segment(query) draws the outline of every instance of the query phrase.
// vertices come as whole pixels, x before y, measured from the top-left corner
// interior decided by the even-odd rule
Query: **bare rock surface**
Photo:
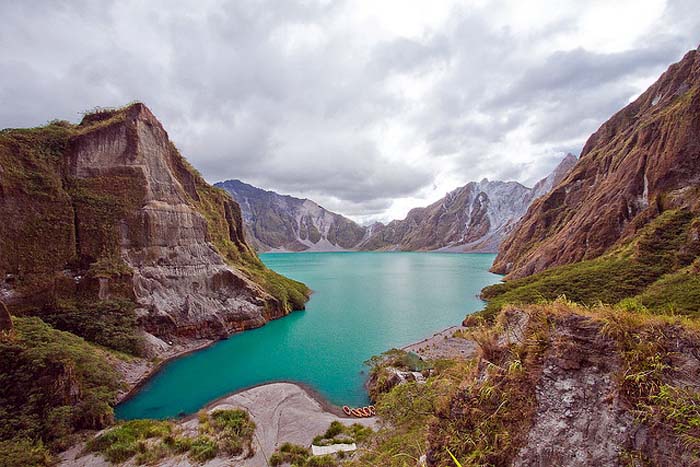
[[[350,250],[436,250],[454,252],[496,252],[503,238],[509,234],[533,200],[545,194],[563,178],[576,163],[576,157],[569,153],[551,173],[530,189],[517,182],[489,181],[472,182],[447,194],[444,198],[426,207],[412,209],[404,220],[394,220],[387,224],[377,223],[367,226],[361,226],[339,214],[327,210],[310,200],[296,198],[260,189],[237,180],[230,180],[216,185],[229,192],[241,207],[246,227],[259,251],[327,251]]]
[[[123,122],[87,132],[71,141],[70,164],[73,177],[88,179],[123,173],[142,180],[143,200],[138,210],[123,220],[120,228],[122,257],[133,270],[133,289],[146,331],[155,335],[180,335],[193,338],[226,336],[236,331],[262,325],[270,318],[279,317],[282,311],[274,299],[238,270],[227,264],[211,243],[206,218],[190,204],[197,193],[183,185],[174,160],[179,158],[160,123],[144,105],[137,104],[127,109]]]
[[[630,446],[629,440],[634,426],[634,418],[622,408],[617,394],[617,378],[622,364],[616,352],[616,347],[611,339],[602,337],[597,326],[590,326],[583,317],[572,316],[557,327],[552,348],[546,355],[541,376],[536,388],[537,410],[526,441],[514,460],[513,465],[537,467],[548,465],[564,465],[574,467],[594,466],[609,467],[618,466],[621,453]]]

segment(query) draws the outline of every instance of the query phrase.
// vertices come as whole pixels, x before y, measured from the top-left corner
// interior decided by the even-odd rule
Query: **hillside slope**
[[[518,226],[503,243],[492,270],[516,278],[539,272],[550,267],[598,257],[620,240],[632,235],[652,220],[677,199],[686,196],[684,192],[700,185],[700,51],[694,50],[687,53],[681,61],[673,65],[642,95],[607,121],[587,141],[577,164],[568,176],[550,193],[534,202]]]
[[[0,134],[0,214],[0,298],[14,315],[38,315],[53,325],[117,349],[139,354],[138,329],[148,332],[152,353],[167,348],[167,341],[194,338],[214,338],[259,325],[303,307],[308,289],[265,268],[245,240],[239,206],[223,192],[208,185],[183,159],[156,118],[143,104],[133,104],[122,109],[88,114],[78,126],[58,121],[41,128],[22,130],[3,130]]]
[[[427,381],[401,383],[377,397],[377,411],[387,423],[347,466],[369,465],[402,467],[407,459],[423,459],[423,465],[441,467],[456,465],[451,454],[465,467],[485,466],[686,466],[697,465],[700,452],[700,433],[697,422],[700,418],[700,363],[697,358],[700,347],[698,322],[676,317],[650,315],[605,307],[582,307],[561,300],[547,305],[511,306],[500,313],[494,323],[467,328],[459,336],[476,342],[477,351],[466,358],[420,362]],[[389,365],[410,365],[410,355],[390,358]]]

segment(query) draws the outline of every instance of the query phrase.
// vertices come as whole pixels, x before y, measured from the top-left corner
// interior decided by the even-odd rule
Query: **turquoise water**
[[[484,286],[497,282],[501,277],[487,272],[496,255],[486,254],[411,253],[346,253],[320,253],[266,254],[260,256],[267,266],[283,274],[306,283],[314,292],[306,310],[269,323],[261,328],[237,334],[206,349],[169,362],[133,397],[116,408],[116,416],[123,419],[144,418],[166,418],[195,412],[207,403],[228,393],[264,382],[290,380],[308,384],[331,402],[340,405],[360,406],[368,402],[363,386],[366,378],[365,360],[390,348],[402,346],[429,336],[434,332],[459,323],[465,315],[481,308],[482,304],[477,295]]]

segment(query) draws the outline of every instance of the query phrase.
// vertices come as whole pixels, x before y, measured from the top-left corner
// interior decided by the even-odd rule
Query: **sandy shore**
[[[257,453],[254,457],[243,462],[230,464],[251,467],[263,467],[267,465],[266,459],[273,453],[278,446],[285,442],[308,446],[316,435],[323,434],[332,421],[339,421],[347,425],[358,423],[377,429],[377,417],[360,419],[342,417],[328,410],[329,404],[313,392],[300,385],[291,383],[271,383],[251,388],[226,397],[207,406],[207,410],[239,407],[247,410],[257,425],[255,441]],[[196,427],[197,421],[191,418],[183,423]]]
[[[204,465],[210,467],[229,466],[244,467],[266,467],[269,456],[285,441],[309,447],[315,435],[324,433],[332,421],[339,421],[347,425],[357,423],[377,429],[378,423],[377,417],[358,419],[337,415],[335,408],[310,389],[297,384],[287,382],[266,384],[240,391],[206,405],[205,410],[212,411],[219,409],[242,408],[248,411],[256,426],[254,444],[256,452],[255,456],[249,459],[241,460],[226,458],[216,458]],[[63,467],[104,467],[111,465],[98,456],[91,455],[79,456],[84,446],[80,444],[63,453],[60,464]],[[198,425],[197,416],[190,416],[177,422],[183,431],[191,436],[196,436]],[[195,465],[185,455],[163,461],[159,466],[168,466],[188,467]],[[326,410],[333,407],[333,411]]]
[[[432,336],[415,343],[404,346],[402,350],[415,353],[425,359],[458,358],[470,358],[474,356],[476,351],[476,343],[471,340],[458,337],[453,337],[455,332],[466,329],[461,326],[453,326],[436,333]]]

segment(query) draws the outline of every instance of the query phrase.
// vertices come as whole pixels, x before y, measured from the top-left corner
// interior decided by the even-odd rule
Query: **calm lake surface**
[[[195,412],[207,403],[231,392],[262,383],[283,380],[297,381],[309,385],[334,404],[357,406],[366,404],[368,400],[363,385],[367,375],[363,361],[393,347],[400,347],[429,336],[442,329],[460,323],[466,314],[479,310],[483,304],[477,295],[484,286],[498,282],[501,277],[487,272],[496,255],[484,254],[343,252],[339,253],[278,253],[261,255],[261,259],[273,270],[306,283],[314,292],[306,310],[269,323],[261,328],[237,334],[206,349],[169,362],[132,398],[116,408],[116,416],[123,419],[144,418],[166,418]]]

